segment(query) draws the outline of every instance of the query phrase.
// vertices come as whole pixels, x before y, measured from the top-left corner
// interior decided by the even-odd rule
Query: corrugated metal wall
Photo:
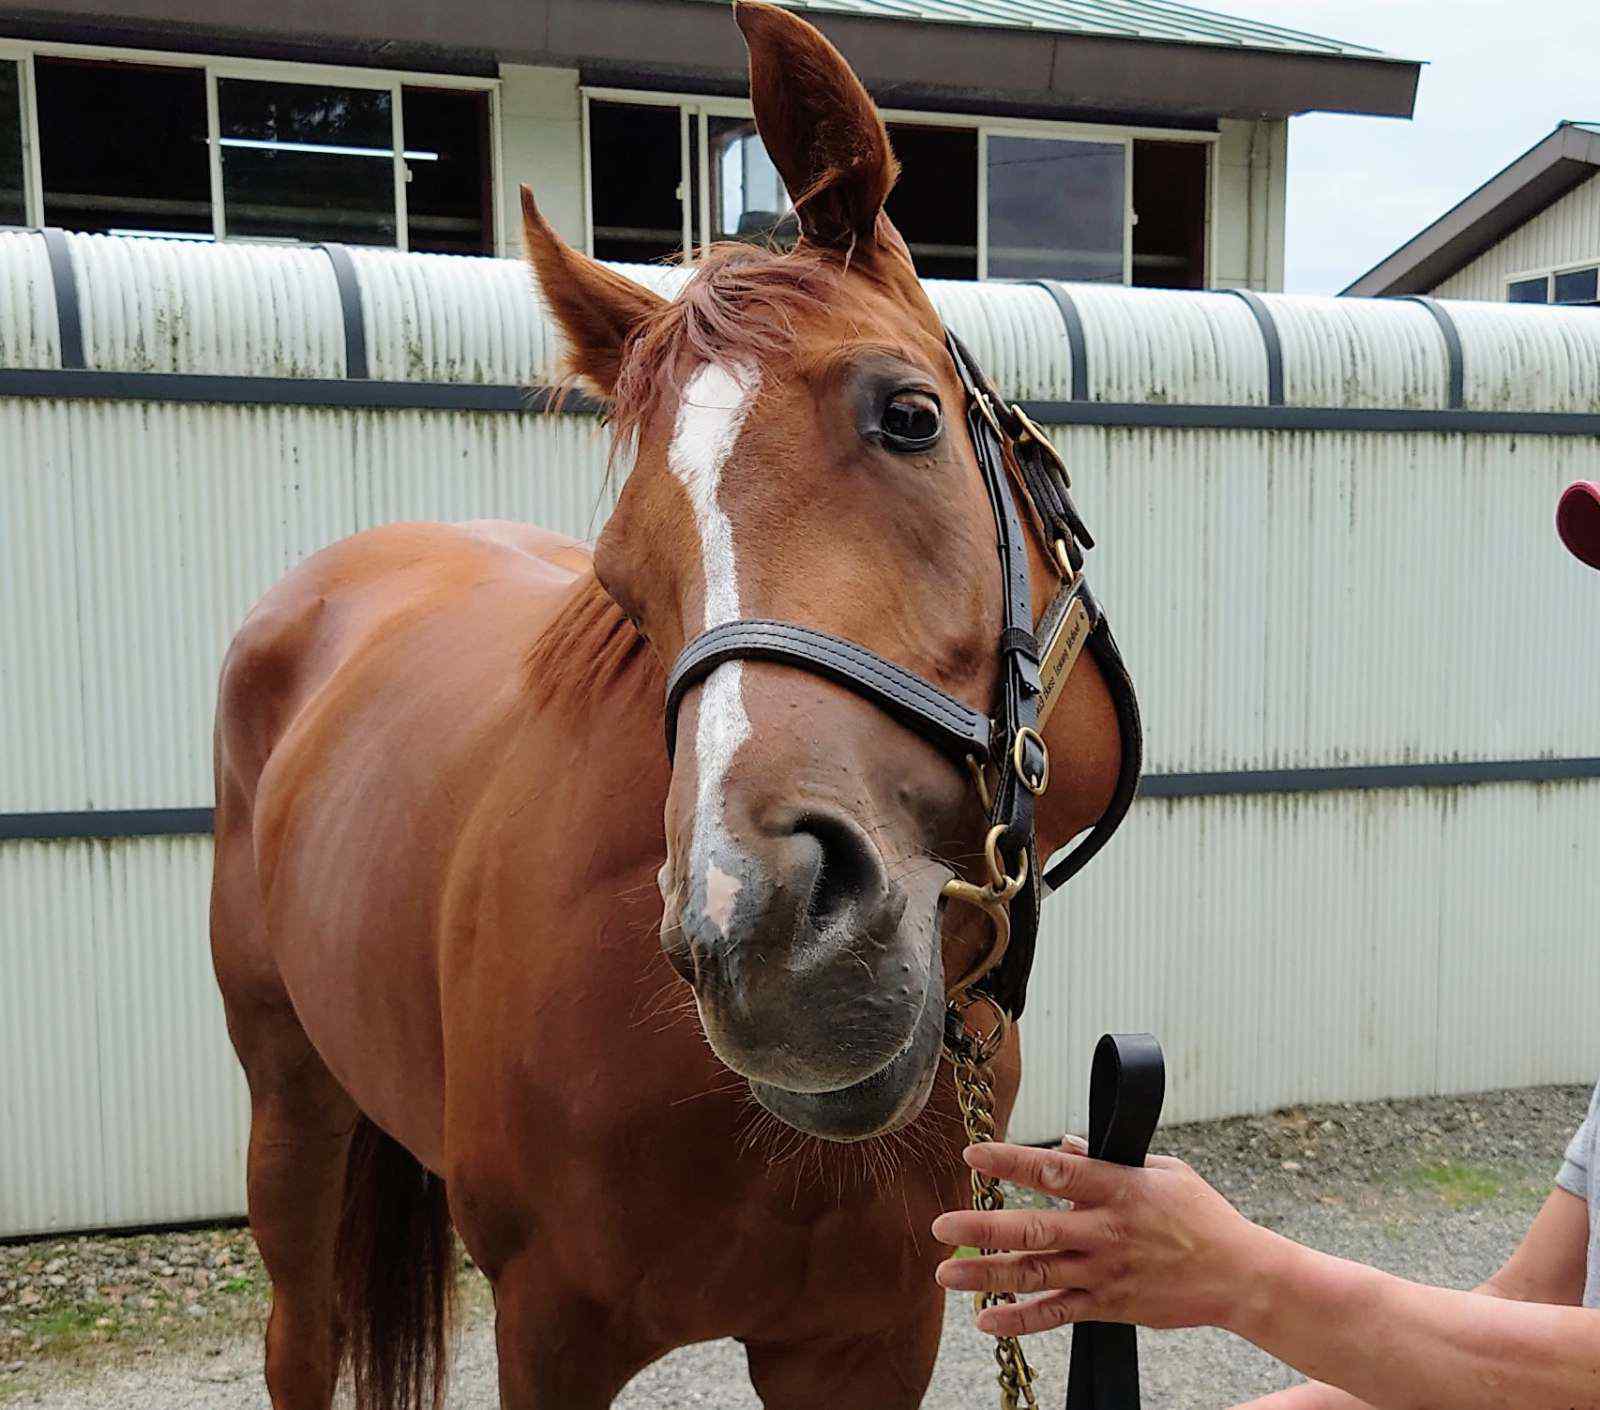
[[[1551,271],[1567,265],[1600,260],[1600,176],[1594,176],[1536,216],[1444,282],[1434,292],[1443,299],[1504,301],[1508,279],[1518,275]]]
[[[1523,434],[1185,429],[1078,425],[1054,429],[1101,547],[1091,567],[1142,689],[1155,774],[1599,755],[1600,603],[1594,583],[1555,546],[1549,516],[1560,485],[1595,468],[1596,439]],[[1571,783],[1142,801],[1108,855],[1077,881],[1048,918],[1026,1032],[1029,1067],[1015,1134],[1037,1139],[1081,1120],[1086,1061],[1102,1029],[1154,1027],[1172,1055],[1174,1119],[1299,1102],[1591,1077],[1600,1060],[1587,1011],[1600,971],[1591,929],[1598,895],[1583,857],[1600,819],[1600,783]],[[402,518],[516,517],[584,536],[605,512],[603,432],[585,416],[128,401],[0,395],[0,814],[208,805],[209,733],[216,670],[229,635],[255,596],[307,552],[367,524]],[[200,837],[0,842],[0,1130],[0,1233],[208,1217],[240,1210],[245,1111],[209,970],[204,929],[209,843]],[[334,268],[322,251],[187,247],[69,237],[89,369],[343,378],[347,349]],[[1266,408],[1273,388],[1256,313],[1240,297],[1075,289],[1086,365],[1076,370],[1058,309],[1042,289],[935,284],[939,308],[1011,393],[1065,403],[1078,371],[1093,402]],[[370,371],[388,381],[540,382],[550,375],[555,343],[516,264],[355,252]],[[1450,372],[1438,324],[1421,305],[1270,298],[1290,407],[1443,408]],[[1585,314],[1457,305],[1469,406],[1483,410],[1600,411],[1600,322]],[[38,236],[0,236],[0,363],[13,368],[60,366],[54,287]]]

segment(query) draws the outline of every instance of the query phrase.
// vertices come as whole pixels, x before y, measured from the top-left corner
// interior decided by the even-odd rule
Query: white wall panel
[[[1116,288],[1088,285],[1071,287],[1085,323],[1090,400],[1120,403],[1265,405],[1267,401],[1267,360],[1264,342],[1254,315],[1242,299],[1230,295]]]
[[[296,377],[339,377],[345,374],[344,334],[337,285],[328,255],[316,248],[251,244],[212,244],[74,234],[67,236],[80,302],[85,355],[89,368],[138,372],[187,372]]]
[[[1182,1121],[1330,1100],[1358,1100],[1551,1082],[1592,1082],[1600,1071],[1600,1041],[1588,1013],[1600,984],[1600,948],[1594,944],[1593,836],[1600,781],[1553,785],[1140,801],[1115,844],[1047,907],[1023,1030],[1026,1076],[1011,1135],[1033,1141],[1085,1130],[1089,1064],[1096,1040],[1105,1031],[1155,1031],[1165,1046],[1169,1068],[1167,1120]]]
[[[1272,315],[1283,348],[1285,399],[1290,406],[1408,409],[1441,409],[1448,406],[1448,365],[1444,340],[1438,323],[1427,309],[1417,303],[1278,295],[1263,298]]]
[[[1558,310],[1502,303],[1462,303],[1449,306],[1462,340],[1467,405],[1475,410],[1591,412],[1600,406],[1600,327],[1591,310],[1575,309]]]
[[[58,325],[49,259],[43,237],[34,232],[0,231],[0,368],[52,368],[60,365]]]
[[[958,332],[982,367],[1003,391],[1014,399],[1063,400],[1071,396],[1072,375],[1071,356],[1061,314],[1048,294],[1038,288],[1022,285],[929,280],[925,286],[931,301],[943,320]],[[1066,286],[1074,298],[1082,292],[1080,286]]]
[[[102,1067],[98,1028],[91,843],[14,842],[0,846],[0,1040],[0,1236],[49,1229],[104,1224],[106,1199],[102,1153]],[[202,1131],[188,1136],[190,1148],[206,1139]]]
[[[1553,504],[1565,483],[1595,473],[1595,445],[1581,438],[1200,431],[1078,428],[1054,433],[1073,474],[1079,504],[1100,543],[1089,567],[1145,698],[1150,771],[1177,772],[1600,755],[1593,702],[1600,698],[1600,623],[1589,573],[1562,550],[1553,532]]]

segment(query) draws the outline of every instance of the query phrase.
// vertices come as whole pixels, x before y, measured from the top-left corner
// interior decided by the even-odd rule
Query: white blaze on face
[[[735,446],[760,383],[754,368],[707,363],[696,372],[684,388],[668,456],[668,468],[686,486],[694,511],[700,541],[705,597],[703,630],[740,618],[741,612],[732,525],[718,502],[722,471]],[[741,882],[716,865],[715,858],[723,849],[714,845],[726,839],[724,779],[737,749],[750,735],[749,721],[742,702],[742,666],[737,661],[721,664],[705,679],[700,692],[696,732],[697,796],[691,863],[694,874],[706,879],[705,916],[724,932],[733,913]]]

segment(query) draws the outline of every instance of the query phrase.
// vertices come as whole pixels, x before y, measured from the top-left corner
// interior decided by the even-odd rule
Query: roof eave
[[[1344,290],[1346,296],[1383,297],[1422,293],[1433,289],[1600,170],[1600,134],[1565,123]]]

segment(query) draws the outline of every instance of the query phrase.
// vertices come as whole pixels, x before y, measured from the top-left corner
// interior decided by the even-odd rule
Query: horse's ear
[[[543,217],[528,184],[520,186],[526,249],[545,299],[568,338],[568,368],[604,397],[613,395],[620,371],[623,347],[631,331],[666,302],[660,296],[609,269],[566,244]]]
[[[837,49],[809,23],[765,0],[736,0],[735,14],[749,49],[751,95],[758,129],[771,158],[794,199],[804,238],[815,245],[845,249],[874,240],[878,217],[900,171],[883,123],[871,98]]]

